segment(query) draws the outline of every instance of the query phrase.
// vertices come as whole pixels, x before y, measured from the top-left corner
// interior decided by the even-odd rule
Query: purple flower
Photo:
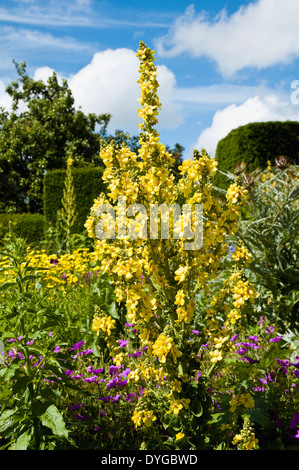
[[[92,365],[91,367],[90,365],[87,369],[88,373],[94,374],[98,374],[97,375],[101,373],[101,371],[102,373],[104,369],[103,368],[97,369],[93,369]]]
[[[282,337],[283,336],[278,336],[275,338],[273,338],[268,341],[269,342],[278,342]]]
[[[120,373],[120,376],[124,378],[128,376],[128,375],[131,371],[131,370],[130,368],[126,368],[125,370]]]
[[[261,380],[259,381],[266,385],[267,384],[271,382],[273,382],[273,381],[270,374],[266,374],[264,377],[266,378],[262,379],[258,379]]]
[[[197,335],[198,333],[199,335],[199,331],[197,330],[191,330],[192,333]]]
[[[83,379],[83,382],[94,383],[98,383],[98,378],[95,374],[94,376],[88,377]]]
[[[266,327],[266,333],[269,334],[273,333],[274,331],[274,327],[272,326],[268,326],[270,327]]]
[[[84,403],[85,404],[81,404],[71,405],[69,408],[70,411],[79,409],[86,404]]]
[[[30,345],[34,343],[35,340],[34,339],[27,342],[26,341],[26,345]]]
[[[236,340],[238,336],[238,334],[237,334],[233,335],[233,336],[230,341],[232,342]]]
[[[289,427],[291,432],[290,435],[291,438],[299,438],[299,413],[296,413],[293,417],[290,423]]]
[[[50,264],[55,265],[56,265],[60,262],[59,261],[58,259],[51,258],[50,260]]]
[[[58,353],[60,350],[60,346],[55,346],[53,350],[53,352]]]
[[[74,344],[72,348],[69,349],[70,351],[79,349],[80,347],[84,345],[85,341],[83,340],[79,342]]]
[[[248,336],[248,339],[254,341],[258,342],[259,341],[257,336]]]
[[[136,351],[138,352],[128,354],[128,357],[137,357],[142,355],[142,352],[140,351]]]
[[[128,345],[129,341],[130,340],[121,340],[121,339],[117,341],[120,343],[120,347],[122,348]]]

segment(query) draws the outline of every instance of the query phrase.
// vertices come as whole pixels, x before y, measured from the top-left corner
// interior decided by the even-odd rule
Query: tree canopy
[[[15,63],[18,75],[18,79],[7,86],[6,91],[12,100],[12,112],[0,108],[0,211],[25,212],[42,212],[42,193],[43,175],[47,170],[65,168],[67,158],[71,156],[76,166],[84,166],[97,163],[97,156],[100,150],[100,136],[105,134],[110,118],[110,114],[84,114],[81,109],[75,109],[73,95],[65,79],[60,84],[55,71],[45,84],[42,80],[35,80],[29,77],[26,71],[26,62],[19,64]]]

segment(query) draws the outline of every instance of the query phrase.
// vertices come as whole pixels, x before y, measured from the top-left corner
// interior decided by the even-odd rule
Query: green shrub
[[[245,206],[246,217],[241,220],[237,237],[246,246],[252,257],[249,269],[254,278],[254,282],[260,294],[259,300],[260,311],[267,315],[284,329],[290,327],[299,331],[299,166],[286,164],[282,166],[269,167],[262,172],[256,171],[249,175],[243,174],[239,176],[248,187],[248,200]]]
[[[227,190],[228,184],[227,177],[220,172],[234,172],[236,166],[242,162],[246,164],[247,169],[250,173],[259,167],[262,171],[266,166],[269,160],[273,165],[277,157],[282,155],[287,157],[294,164],[299,163],[299,122],[290,121],[282,122],[271,121],[252,123],[237,128],[233,130],[224,138],[218,142],[215,158],[218,162],[218,167],[219,171],[216,180],[216,185]]]
[[[40,214],[32,214],[28,213],[18,214],[2,213],[4,214],[0,214],[0,240],[2,241],[7,235],[10,231],[18,237],[26,239],[29,244],[33,243],[38,242],[43,239],[44,235],[45,225],[45,217]]]
[[[93,167],[89,168],[74,168],[72,172],[75,195],[77,218],[73,228],[73,233],[81,233],[85,230],[84,226],[90,211],[90,207],[93,205],[94,201],[105,188],[102,179],[103,170],[99,167]],[[61,210],[62,206],[61,200],[63,196],[63,192],[66,173],[66,170],[53,170],[46,173],[44,177],[44,213],[47,223],[47,224],[54,225],[57,220],[57,213]]]

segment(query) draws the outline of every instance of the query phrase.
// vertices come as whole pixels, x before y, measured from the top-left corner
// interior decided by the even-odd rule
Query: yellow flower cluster
[[[232,274],[231,279],[235,282],[231,290],[233,295],[234,300],[233,304],[235,308],[239,308],[243,306],[247,301],[253,301],[257,298],[257,293],[252,284],[248,280],[244,281],[241,277],[240,272]]]
[[[172,413],[188,402],[175,400],[174,393],[181,393],[180,382],[182,375],[187,382],[192,375],[187,345],[195,315],[196,296],[200,290],[205,293],[209,281],[216,277],[223,258],[227,252],[227,236],[233,236],[238,229],[240,206],[247,196],[247,191],[235,183],[228,191],[226,200],[220,200],[215,194],[213,180],[217,170],[217,162],[204,151],[194,151],[193,160],[185,160],[179,168],[180,177],[177,183],[172,173],[173,157],[159,140],[159,135],[156,129],[158,111],[161,105],[157,95],[158,83],[153,51],[142,42],[136,54],[140,61],[139,78],[141,93],[139,115],[142,119],[139,137],[140,149],[135,153],[125,146],[119,147],[113,141],[108,145],[102,141],[100,156],[105,166],[103,177],[108,189],[107,195],[102,194],[95,201],[85,225],[91,238],[95,238],[95,248],[101,270],[109,275],[118,302],[124,302],[127,310],[127,320],[133,323],[141,347],[147,347],[142,360],[130,374],[130,379],[136,381],[147,376],[160,381],[160,374],[150,369],[147,361],[151,360],[151,366],[159,372],[163,363],[163,373],[171,375],[172,390],[168,397],[172,404],[170,408]],[[169,238],[151,236],[150,216],[152,205],[169,207]],[[221,333],[221,325],[213,318],[217,313],[217,305],[211,307],[208,318],[211,323],[211,335],[205,331],[216,346],[210,360],[217,362],[222,359],[227,342],[226,334]],[[115,216],[115,237],[98,238],[96,234],[97,224],[102,220],[98,213],[98,207],[104,203],[113,207]],[[249,284],[235,284],[234,294],[240,308],[252,295]],[[175,221],[172,209],[174,205],[181,207],[185,205],[192,208],[189,227],[182,213]],[[186,250],[186,242],[192,241],[200,224],[202,229],[202,243],[200,248]],[[193,210],[200,203],[203,210],[203,220],[198,221]],[[125,219],[120,211],[119,201],[124,196],[126,200]],[[137,215],[141,205],[146,209],[146,215],[140,219]],[[137,208],[134,218],[128,210],[134,203]],[[224,289],[223,298],[232,294],[228,285]],[[136,411],[135,420],[140,424],[143,415]],[[158,220],[159,231],[164,223],[162,214]],[[233,313],[231,309],[229,319],[232,323]],[[240,318],[235,313],[234,322]],[[185,236],[187,226],[190,235]]]
[[[175,364],[177,362],[177,358],[181,356],[182,354],[178,349],[175,344],[173,338],[165,336],[163,333],[159,335],[157,339],[153,345],[152,351],[154,355],[158,357],[161,363],[165,363],[166,361],[166,356],[170,353]]]
[[[255,436],[254,430],[252,426],[248,417],[249,416],[245,416],[242,430],[241,430],[240,434],[235,435],[233,439],[232,443],[237,446],[238,450],[254,450],[258,448],[258,440]]]
[[[92,252],[87,249],[78,249],[69,254],[63,254],[58,257],[55,253],[47,254],[46,250],[33,250],[28,248],[26,256],[23,263],[24,269],[27,263],[29,267],[36,268],[36,272],[40,272],[42,288],[49,290],[58,288],[61,292],[66,293],[69,287],[75,286],[80,287],[86,286],[86,280],[89,276],[96,275],[99,268],[96,263],[97,257],[95,252]],[[4,282],[14,280],[14,273],[10,266],[10,261],[8,257],[1,257],[0,266],[4,268],[1,274],[0,282]]]
[[[246,263],[250,262],[252,257],[248,250],[245,246],[238,246],[232,255],[232,260],[235,261],[240,261]]]
[[[170,403],[169,412],[168,410],[167,414],[173,413],[172,414],[178,415],[181,410],[184,409],[189,409],[189,405],[191,401],[190,399],[178,399],[176,400],[171,400]]]
[[[132,421],[134,422],[136,428],[141,426],[143,424],[148,427],[150,427],[156,419],[156,417],[153,412],[153,410],[143,410],[135,409],[132,417]]]
[[[230,403],[231,407],[230,409],[233,413],[239,406],[243,406],[246,408],[253,409],[255,405],[255,403],[253,399],[249,393],[245,393],[243,394],[234,396],[231,400]]]
[[[97,332],[97,335],[102,334],[106,338],[108,338],[111,334],[111,330],[115,328],[115,323],[117,322],[108,315],[103,312],[98,308],[94,309],[96,310],[93,320],[92,325],[92,330]]]

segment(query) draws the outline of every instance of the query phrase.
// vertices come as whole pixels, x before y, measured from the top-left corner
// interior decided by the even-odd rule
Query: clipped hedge
[[[85,230],[84,225],[90,212],[90,209],[93,204],[95,199],[106,189],[102,179],[103,169],[99,167],[93,167],[89,168],[73,168],[72,171],[76,202],[77,218],[73,228],[73,233],[81,233]],[[44,177],[43,193],[44,205],[44,215],[48,224],[54,225],[57,220],[57,213],[62,207],[61,201],[63,194],[66,170],[52,170],[47,172]]]
[[[0,239],[2,242],[10,230],[15,236],[23,238],[30,244],[43,240],[46,221],[44,216],[38,213],[34,214],[26,213],[17,214],[11,213],[0,213]]]
[[[273,165],[276,158],[282,155],[287,156],[290,163],[299,164],[299,122],[295,121],[286,121],[284,122],[274,121],[251,123],[237,128],[233,130],[224,138],[218,142],[215,158],[218,162],[218,170],[233,172],[238,163],[245,162],[249,173],[258,168],[265,169],[268,159]],[[227,188],[227,178],[218,171],[216,179],[216,184],[222,188]]]

